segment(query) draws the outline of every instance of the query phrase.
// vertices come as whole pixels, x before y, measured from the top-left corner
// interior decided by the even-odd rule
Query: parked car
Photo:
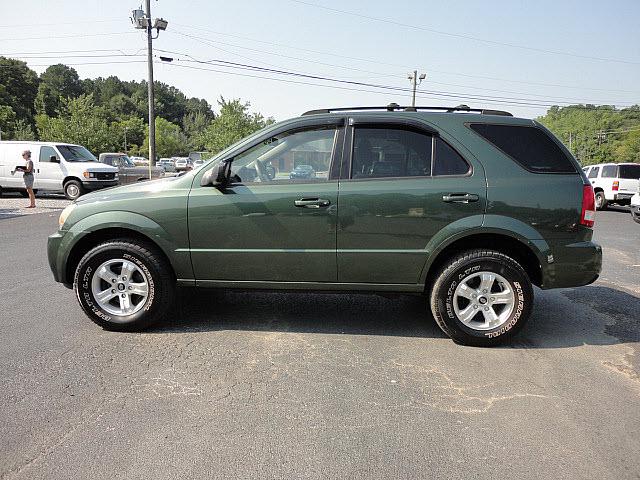
[[[316,177],[316,173],[313,168],[309,165],[298,165],[290,172],[289,177],[291,179],[307,179]]]
[[[203,164],[204,166],[205,161],[201,159],[200,159],[193,161],[192,165],[194,169],[200,168]]]
[[[307,291],[400,293],[425,296],[438,326],[456,342],[488,347],[509,339],[524,326],[533,308],[533,284],[543,289],[575,287],[594,282],[601,269],[602,249],[592,241],[595,212],[593,188],[569,151],[540,123],[494,110],[472,110],[468,107],[424,108],[390,106],[311,111],[298,118],[270,125],[229,147],[199,169],[159,181],[125,186],[87,196],[62,211],[59,230],[48,239],[48,257],[55,280],[75,290],[79,304],[92,321],[108,330],[141,330],[159,321],[173,305],[178,286]],[[296,156],[312,157],[320,175],[306,181],[281,177],[271,181],[264,167],[274,161],[284,170]]]
[[[640,187],[639,185],[638,192],[633,195],[630,201],[630,210],[632,218],[635,222],[640,223]]]
[[[156,166],[149,168],[149,166],[136,166],[125,153],[101,153],[99,156],[99,161],[107,165],[111,165],[118,168],[119,178],[119,182],[121,185],[140,181],[149,180],[149,173],[151,169],[151,179],[158,179],[164,175],[164,168]]]
[[[55,142],[9,141],[0,141],[0,191],[19,191],[26,196],[22,174],[15,171],[15,166],[25,165],[21,155],[24,150],[30,150],[32,160],[34,164],[34,191],[62,191],[68,199],[74,200],[88,191],[118,185],[118,169],[100,163],[84,146]]]
[[[193,168],[193,164],[191,160],[188,158],[184,157],[180,157],[175,160],[175,168],[178,172],[191,170]]]
[[[609,163],[588,166],[583,168],[594,188],[597,209],[602,210],[606,209],[608,204],[629,205],[631,198],[637,191],[640,185],[640,164],[636,163]]]
[[[156,165],[163,168],[166,172],[175,172],[176,170],[175,166],[175,162],[173,159],[169,158],[160,158]]]
[[[149,164],[149,160],[143,157],[137,156],[130,156],[129,159],[136,165],[142,166],[146,166]]]

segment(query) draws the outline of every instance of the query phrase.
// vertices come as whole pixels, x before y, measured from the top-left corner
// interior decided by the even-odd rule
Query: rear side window
[[[625,179],[640,179],[640,165],[619,165],[619,177]]]
[[[590,172],[588,176],[588,178],[597,178],[600,168],[601,167],[593,167]]]
[[[476,123],[468,125],[471,129],[508,155],[526,169],[535,173],[572,173],[576,171],[574,165],[561,149],[542,129],[535,127],[523,126]]]
[[[613,165],[602,166],[602,173],[601,177],[606,178],[615,178],[617,175],[617,166]]]
[[[462,157],[450,146],[445,142],[439,138],[436,138],[434,163],[433,172],[433,176],[446,175],[463,175],[469,172],[470,167]]]
[[[354,140],[352,158],[352,178],[410,177],[419,176],[431,176],[432,136],[409,130],[390,128],[381,128],[359,127],[354,130]]]

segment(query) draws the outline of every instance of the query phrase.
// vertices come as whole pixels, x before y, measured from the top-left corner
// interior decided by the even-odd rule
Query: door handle
[[[294,201],[294,206],[304,208],[319,209],[321,207],[328,207],[331,203],[328,199],[310,198],[302,198]]]
[[[465,193],[451,193],[442,196],[442,201],[449,203],[466,203],[475,202],[479,200],[479,196],[475,194]]]

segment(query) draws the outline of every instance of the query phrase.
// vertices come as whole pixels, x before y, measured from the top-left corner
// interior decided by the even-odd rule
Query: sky
[[[198,1],[152,0],[152,16],[167,19],[168,27],[154,42],[155,55],[174,58],[169,64],[156,57],[155,80],[175,86],[189,96],[204,98],[216,109],[219,96],[249,101],[253,110],[281,121],[310,109],[345,106],[411,104],[409,72],[415,70],[427,76],[418,89],[416,105],[447,106],[466,104],[473,108],[505,109],[518,116],[533,118],[544,114],[549,105],[578,103],[613,104],[621,107],[640,103],[640,1],[477,1],[382,1],[290,0]],[[0,55],[23,59],[40,74],[50,64],[63,63],[74,67],[82,79],[115,75],[124,80],[143,80],[147,75],[145,34],[133,28],[128,16],[140,3],[124,0],[0,0]],[[239,68],[219,61],[357,83],[345,83]]]

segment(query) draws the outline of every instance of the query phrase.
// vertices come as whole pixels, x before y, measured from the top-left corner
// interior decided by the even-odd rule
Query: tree
[[[12,107],[5,105],[0,105],[0,131],[4,140],[8,139],[13,138],[14,131],[16,119],[16,114]]]
[[[188,153],[187,139],[181,130],[179,126],[161,117],[155,117],[156,135],[156,153],[158,157],[170,157],[180,155],[184,155]],[[148,157],[149,131],[147,126],[144,145],[140,147],[140,152]]]
[[[40,139],[44,141],[56,141],[80,144],[96,154],[107,151],[119,150],[118,137],[109,123],[104,108],[95,106],[92,95],[82,95],[75,99],[69,98],[61,100],[61,106],[57,113],[58,117],[51,117],[45,114],[38,115],[36,121]]]
[[[82,94],[82,86],[78,75],[75,69],[61,64],[50,66],[42,73],[35,102],[35,109],[38,114],[45,114],[50,116],[54,116],[60,107],[61,98],[75,98]]]
[[[221,95],[219,102],[220,108],[220,113],[209,125],[203,135],[203,143],[206,150],[211,152],[216,153],[252,133],[274,122],[272,118],[264,118],[260,113],[249,113],[250,102],[242,103],[240,99],[235,99],[227,102]]]
[[[36,140],[36,135],[31,125],[24,120],[20,119],[16,121],[15,126],[13,137],[14,140]]]
[[[34,117],[34,102],[36,97],[38,86],[38,77],[36,72],[27,67],[26,63],[21,61],[0,57],[0,105],[8,106],[12,108],[16,115],[16,119],[23,119],[32,124]]]
[[[112,130],[117,137],[120,145],[119,149],[136,152],[144,144],[146,127],[142,118],[135,116],[131,116],[118,120],[111,124]],[[126,140],[127,144],[126,149],[124,144],[125,138],[125,129],[126,131]]]

